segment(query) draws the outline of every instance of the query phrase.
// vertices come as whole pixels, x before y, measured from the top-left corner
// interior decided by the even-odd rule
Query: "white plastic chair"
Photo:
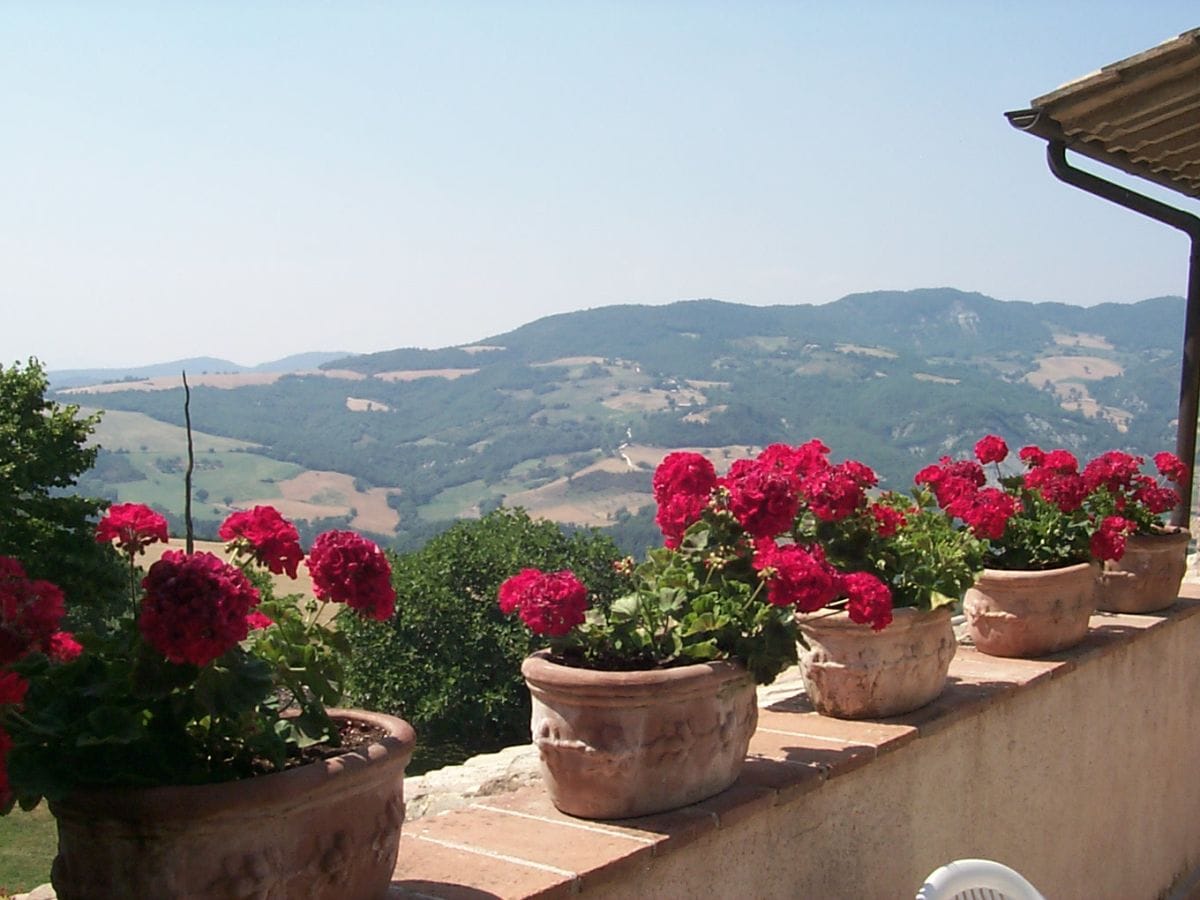
[[[960,859],[944,865],[930,874],[916,895],[916,900],[1009,900],[1045,900],[1042,894],[1020,874],[1013,869],[999,862],[983,859]]]

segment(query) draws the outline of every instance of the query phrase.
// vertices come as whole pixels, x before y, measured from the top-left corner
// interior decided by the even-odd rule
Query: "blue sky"
[[[704,296],[751,304],[825,303],[857,291],[951,285],[1005,299],[1094,304],[1185,292],[1186,237],[1055,181],[1045,167],[1043,142],[1011,130],[1002,114],[1053,88],[1200,24],[1195,4],[1179,2],[749,2],[147,3],[10,0],[0,4],[0,363],[37,356],[51,368],[118,366],[213,354],[247,365],[307,350],[371,350],[466,343],[554,313],[617,303],[661,303]],[[1186,200],[1138,182],[1139,189],[1188,208]]]

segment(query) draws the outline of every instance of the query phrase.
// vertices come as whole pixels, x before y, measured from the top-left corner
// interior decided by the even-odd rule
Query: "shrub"
[[[393,560],[393,584],[397,592],[396,613],[389,623],[363,623],[347,619],[341,623],[352,647],[347,675],[347,690],[355,705],[398,714],[414,724],[423,747],[453,742],[471,754],[529,740],[529,699],[520,671],[521,660],[534,648],[536,639],[519,623],[501,615],[495,601],[499,584],[525,566],[574,570],[601,604],[609,603],[627,586],[612,566],[621,555],[611,540],[595,531],[578,531],[568,537],[554,522],[532,520],[522,509],[500,508],[478,520],[458,522],[417,551]]]

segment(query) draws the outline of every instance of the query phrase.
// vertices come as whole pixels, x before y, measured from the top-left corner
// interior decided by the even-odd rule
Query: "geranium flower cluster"
[[[975,445],[975,460],[954,460],[947,456],[917,472],[915,483],[928,487],[946,513],[962,521],[976,536],[991,542],[990,564],[998,568],[1047,568],[1088,560],[1116,560],[1123,555],[1127,535],[1148,532],[1159,525],[1158,516],[1174,507],[1180,498],[1174,490],[1139,472],[1144,459],[1118,451],[1109,451],[1088,462],[1081,470],[1077,456],[1064,449],[1045,450],[1033,445],[1022,448],[1017,455],[1026,468],[1025,474],[1004,476],[999,466],[1010,456],[1007,444],[997,435],[987,435]],[[1171,480],[1181,479],[1186,471],[1175,455],[1163,452],[1154,457],[1160,473]],[[984,464],[995,465],[996,485],[989,485]]]
[[[707,514],[716,519],[731,519],[744,534],[726,534],[728,553],[749,559],[750,566],[767,587],[767,599],[772,605],[812,613],[844,598],[851,619],[879,630],[891,622],[891,589],[872,572],[856,571],[853,579],[830,563],[822,543],[797,532],[797,520],[806,517],[815,525],[840,522],[865,513],[864,525],[894,531],[904,519],[899,511],[889,508],[878,516],[870,515],[867,491],[878,483],[876,473],[860,461],[829,462],[829,448],[816,438],[798,447],[773,443],[754,458],[735,460],[725,476],[717,478],[708,459],[696,453],[678,452],[665,456],[654,478],[659,523],[667,547],[678,547],[688,529]],[[675,472],[713,472],[712,477],[679,479]],[[697,493],[708,485],[703,499]]]
[[[6,809],[13,802],[4,758],[13,741],[3,726],[5,707],[18,711],[28,689],[28,682],[24,676],[7,668],[30,654],[41,653],[59,662],[68,662],[79,655],[81,648],[73,635],[59,629],[66,609],[62,592],[50,582],[29,578],[20,562],[7,556],[0,556],[0,810]]]
[[[330,531],[318,536],[311,549],[307,561],[317,597],[323,600],[344,603],[371,619],[382,621],[390,618],[394,609],[396,595],[391,583],[390,565],[381,550],[372,542],[352,532],[342,531]]]
[[[252,510],[233,512],[221,525],[218,532],[220,539],[231,544],[230,550],[251,556],[275,575],[286,574],[290,578],[296,578],[299,564],[303,558],[303,552],[300,546],[298,531],[292,523],[286,521],[278,511],[268,506],[255,506]]]
[[[818,439],[796,446],[773,444],[753,458],[735,460],[723,476],[703,454],[676,451],[663,458],[652,481],[664,546],[634,571],[636,590],[605,609],[588,608],[586,589],[572,573],[524,569],[500,586],[499,605],[504,614],[516,613],[536,633],[549,637],[552,652],[566,662],[596,668],[645,668],[717,658],[740,659],[764,683],[795,658],[796,615],[845,610],[852,621],[880,631],[892,621],[894,604],[934,607],[955,600],[981,567],[982,545],[966,531],[954,529],[948,516],[930,503],[888,492],[872,496],[878,480],[872,468],[858,461],[831,462],[829,448]]]
[[[142,783],[159,776],[159,783],[240,777],[260,770],[265,760],[281,766],[291,746],[338,737],[324,709],[339,698],[340,670],[335,643],[316,603],[294,595],[276,599],[264,574],[251,577],[250,566],[258,565],[275,574],[295,577],[304,558],[296,528],[270,506],[232,514],[220,528],[234,562],[207,552],[166,551],[140,576],[136,560],[151,544],[167,541],[167,522],[161,515],[138,503],[112,506],[96,527],[96,540],[113,543],[129,564],[131,608],[109,630],[83,635],[82,644],[58,628],[66,610],[62,592],[51,583],[29,579],[18,561],[0,556],[0,815],[8,810],[22,785],[9,783],[8,756],[21,752],[38,758],[37,769],[59,771],[65,783],[90,783],[82,770],[92,766],[100,783]],[[373,620],[390,618],[395,600],[387,558],[375,544],[351,532],[329,532],[319,536],[307,561],[319,600],[345,604]],[[90,719],[67,712],[81,702],[105,710],[95,723],[127,721],[121,742],[142,742],[131,760],[160,759],[164,773],[114,771],[105,747],[112,735],[92,732]],[[179,749],[199,740],[195,761]],[[26,793],[22,803],[38,799]]]
[[[1118,451],[1108,451],[1090,461],[1084,468],[1082,476],[1089,494],[1095,495],[1098,505],[1108,504],[1114,514],[1133,524],[1135,534],[1150,534],[1162,528],[1161,517],[1175,508],[1181,499],[1178,489],[1142,472],[1145,458]],[[1155,454],[1153,459],[1156,470],[1162,479],[1175,485],[1181,485],[1186,479],[1186,466],[1175,454],[1164,451]]]
[[[499,607],[506,615],[517,612],[521,620],[535,634],[556,637],[566,635],[571,629],[584,622],[588,602],[586,588],[573,573],[567,570],[546,573],[534,568],[527,568],[502,583],[498,596]]]

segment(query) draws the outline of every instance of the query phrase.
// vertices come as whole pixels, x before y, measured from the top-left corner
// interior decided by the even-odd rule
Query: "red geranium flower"
[[[818,544],[807,547],[796,544],[777,545],[771,539],[763,539],[756,543],[753,567],[767,583],[768,601],[771,605],[780,607],[793,606],[802,612],[814,612],[824,607],[838,596],[840,584],[839,574],[826,560],[822,549]]]
[[[377,545],[355,533],[344,531],[329,531],[317,537],[306,561],[313,579],[315,596],[323,600],[345,603],[369,618],[381,621],[389,619],[394,610],[395,592],[391,585],[391,569],[386,557]]]
[[[1084,468],[1083,476],[1088,492],[1104,486],[1114,492],[1130,487],[1138,476],[1143,459],[1120,451],[1108,451],[1088,462]]]
[[[1092,536],[1090,540],[1090,549],[1093,556],[1101,560],[1118,560],[1124,555],[1127,535],[1133,533],[1136,528],[1135,524],[1119,516],[1109,516],[1103,520],[1100,527]]]
[[[77,658],[82,652],[83,648],[81,644],[76,641],[72,632],[58,631],[51,635],[46,648],[47,655],[57,662],[69,662]]]
[[[717,486],[716,472],[711,462],[700,454],[689,452],[674,452],[666,456],[656,469],[652,483],[654,496],[658,507],[656,521],[663,533],[665,545],[670,548],[678,547],[686,529],[700,518],[709,501],[712,490]]]
[[[23,701],[28,687],[28,683],[25,678],[15,672],[7,671],[0,671],[0,706],[7,705],[20,705]]]
[[[65,611],[63,594],[58,587],[46,581],[29,579],[20,564],[8,557],[0,557],[0,667],[31,652],[46,650],[51,637],[57,630]]]
[[[870,507],[870,511],[875,523],[875,529],[880,536],[886,538],[894,536],[908,522],[903,512],[893,507],[882,504],[875,504]]]
[[[866,504],[866,488],[873,486],[877,480],[874,472],[868,467],[856,461],[851,460],[810,473],[802,485],[802,494],[817,517],[826,522],[836,522],[846,518]]]
[[[97,526],[96,539],[100,544],[115,540],[122,551],[130,556],[142,553],[149,544],[169,541],[167,522],[164,517],[142,504],[129,503],[112,505]]]
[[[1180,494],[1172,488],[1160,486],[1151,478],[1146,477],[1135,491],[1133,495],[1134,500],[1143,504],[1153,515],[1160,515],[1173,509],[1180,502]]]
[[[275,574],[286,574],[293,579],[297,577],[297,567],[303,557],[297,529],[271,506],[255,506],[252,510],[235,512],[228,517],[220,527],[218,534],[223,541],[242,543],[255,559]]]
[[[516,611],[521,619],[535,634],[559,637],[567,634],[570,630],[584,621],[587,605],[587,589],[570,570],[546,573],[534,568],[527,568],[503,582],[498,593],[499,607],[506,615]]]
[[[1019,511],[1016,499],[996,488],[984,488],[976,493],[962,511],[953,513],[966,523],[976,537],[992,540],[1002,539],[1008,520]]]
[[[873,574],[864,572],[853,572],[842,576],[843,591],[848,599],[847,613],[852,621],[861,624],[870,623],[872,630],[878,631],[890,624],[893,618],[892,596],[889,587]]]
[[[1045,459],[1046,454],[1038,447],[1034,445],[1030,445],[1021,449],[1018,454],[1019,458],[1028,466],[1032,467],[1041,466]]]
[[[1164,451],[1156,454],[1153,459],[1160,474],[1172,481],[1180,483],[1186,479],[1187,469],[1184,463],[1173,453]]]
[[[259,600],[258,592],[240,570],[210,553],[202,552],[191,554],[168,550],[150,568],[142,582],[144,591],[138,625],[145,640],[171,662],[205,666],[246,638],[248,632],[247,615]]]
[[[794,489],[792,479],[784,470],[758,460],[741,459],[734,462],[726,476],[718,481],[728,492],[728,508],[749,535],[755,538],[773,536],[789,530],[799,506],[799,498]]]
[[[996,463],[1002,462],[1008,456],[1008,448],[1003,439],[995,435],[987,435],[976,443],[974,450],[976,458],[981,464]]]

